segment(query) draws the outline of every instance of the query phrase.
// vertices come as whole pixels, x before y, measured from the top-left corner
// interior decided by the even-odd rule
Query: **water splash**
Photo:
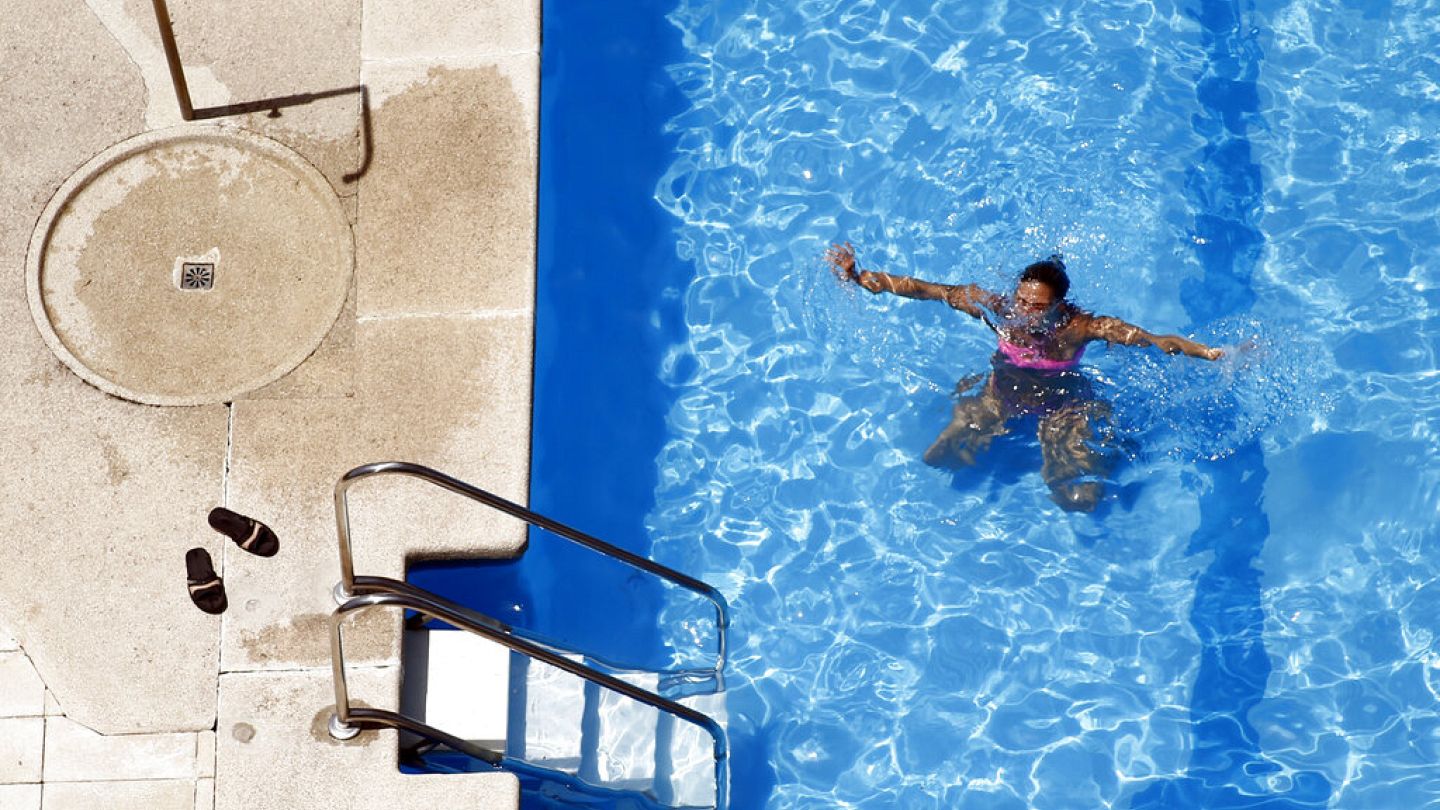
[[[1294,325],[1270,324],[1249,316],[1235,316],[1211,323],[1197,333],[1196,339],[1226,352],[1219,361],[1208,362],[1150,351],[1124,351],[1105,377],[1115,401],[1118,431],[1147,452],[1164,454],[1180,460],[1218,460],[1286,422],[1320,420],[1334,403],[1333,378],[1337,370],[1326,346]]]

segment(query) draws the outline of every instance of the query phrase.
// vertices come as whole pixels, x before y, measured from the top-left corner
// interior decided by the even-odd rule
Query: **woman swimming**
[[[960,395],[950,422],[923,456],[926,463],[942,467],[970,466],[995,438],[1008,432],[1010,420],[1026,414],[1038,414],[1043,463],[1042,474],[1056,503],[1070,511],[1092,511],[1103,494],[1103,483],[1096,479],[1109,471],[1112,454],[1103,441],[1104,426],[1110,415],[1109,405],[1097,397],[1079,366],[1087,343],[1098,341],[1138,347],[1153,346],[1170,353],[1217,361],[1224,352],[1178,335],[1157,335],[1115,317],[1094,315],[1065,300],[1070,284],[1062,258],[1057,255],[1024,268],[1011,295],[1000,295],[970,284],[948,285],[858,268],[852,245],[832,245],[825,257],[840,278],[876,294],[886,292],[910,298],[943,301],[953,308],[982,321],[996,333],[997,343],[990,374],[964,379],[956,388]],[[979,393],[965,394],[980,383]]]

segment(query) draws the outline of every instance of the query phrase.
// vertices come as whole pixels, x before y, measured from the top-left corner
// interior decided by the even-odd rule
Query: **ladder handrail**
[[[346,472],[335,485],[334,498],[342,580],[337,586],[337,597],[351,598],[356,592],[348,508],[348,490],[356,482],[373,476],[392,474],[415,477],[498,510],[558,536],[666,580],[698,594],[712,602],[716,609],[717,635],[717,660],[714,668],[716,684],[723,683],[723,670],[727,655],[728,604],[721,593],[709,584],[567,526],[498,496],[431,468],[408,462],[388,461],[361,465]]]
[[[335,711],[331,721],[332,733],[342,734],[368,724],[403,729],[442,743],[493,764],[500,764],[501,756],[402,714],[374,708],[351,707],[345,671],[342,626],[346,617],[351,613],[376,607],[390,607],[413,611],[482,637],[659,710],[698,727],[710,735],[713,742],[717,810],[726,810],[728,799],[728,745],[724,729],[710,716],[600,671],[466,615],[439,602],[415,593],[376,593],[352,597],[333,612],[330,621],[332,668],[335,691]]]
[[[413,595],[433,600],[476,621],[491,624],[500,631],[521,636],[527,640],[562,654],[577,652],[565,646],[563,642],[507,624],[457,602],[400,580],[384,577],[356,575],[353,596],[386,593]],[[712,693],[723,689],[723,683],[717,683],[717,673],[710,669],[681,669],[657,671],[662,684],[696,686],[708,682],[715,684],[713,690],[686,691],[684,695]],[[635,667],[586,651],[585,656],[592,666],[612,673],[637,671]],[[673,697],[678,692],[665,692]]]

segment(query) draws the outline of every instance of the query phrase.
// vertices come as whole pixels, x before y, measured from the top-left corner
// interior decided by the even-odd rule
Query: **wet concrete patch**
[[[321,667],[330,663],[330,643],[329,614],[299,614],[287,622],[273,624],[257,630],[240,630],[238,639],[249,668],[262,669],[278,665],[286,667],[304,666]],[[401,620],[399,611],[372,610],[347,618],[342,627],[342,637],[347,660],[362,661],[387,660],[398,647]]]
[[[357,225],[358,303],[360,316],[395,313],[448,313],[500,308],[530,308],[533,296],[535,181],[535,158],[528,116],[510,76],[497,65],[471,68],[432,68],[422,76],[373,70],[379,103],[374,112],[374,166],[360,182],[361,222]],[[407,88],[386,97],[391,86]]]

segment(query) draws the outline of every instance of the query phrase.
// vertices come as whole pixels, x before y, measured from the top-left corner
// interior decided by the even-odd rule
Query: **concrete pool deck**
[[[528,481],[539,72],[539,0],[440,3],[433,0],[264,0],[243,4],[171,0],[170,11],[196,109],[256,103],[253,112],[182,123],[149,2],[141,0],[2,1],[0,119],[0,258],[7,274],[0,290],[4,457],[0,511],[9,540],[0,545],[0,810],[352,808],[515,808],[518,788],[510,775],[402,776],[393,732],[369,732],[342,744],[323,732],[332,701],[327,621],[339,572],[331,494],[336,478],[357,464],[394,459],[421,463],[523,503]],[[32,239],[52,198],[94,157],[132,138],[176,127],[236,129],[271,140],[315,168],[334,193],[350,244],[349,291],[314,352],[286,374],[209,405],[143,405],[88,384],[58,357],[37,326],[25,277]],[[524,544],[522,529],[419,483],[383,479],[358,485],[353,496],[357,573],[398,577],[413,557],[512,556]],[[217,290],[244,251],[216,243],[289,222],[285,207],[226,195],[206,228],[146,216],[99,218],[70,234],[67,251],[83,259],[92,240],[109,240],[94,273],[161,245],[165,259],[133,270],[169,279],[173,262],[218,250]],[[352,696],[369,705],[395,707],[400,682],[398,617],[369,614],[349,620]],[[251,556],[207,526],[206,513],[222,505],[266,521],[282,540],[277,558]],[[184,552],[206,547],[225,583],[230,607],[219,617],[197,611],[186,592]],[[144,192],[120,183],[98,213],[184,212],[193,183],[160,183]],[[75,277],[56,281],[62,320],[117,299],[95,297],[82,260]],[[95,336],[118,347],[157,337],[128,327],[166,319],[142,299],[111,317],[128,331]],[[213,341],[219,364],[236,329],[221,311],[175,338]],[[273,298],[303,312],[309,292],[286,286]],[[176,230],[193,228],[205,245],[170,248]],[[253,291],[240,308],[251,321],[267,299]],[[300,232],[278,257],[312,248]],[[89,347],[81,320],[64,339]]]

